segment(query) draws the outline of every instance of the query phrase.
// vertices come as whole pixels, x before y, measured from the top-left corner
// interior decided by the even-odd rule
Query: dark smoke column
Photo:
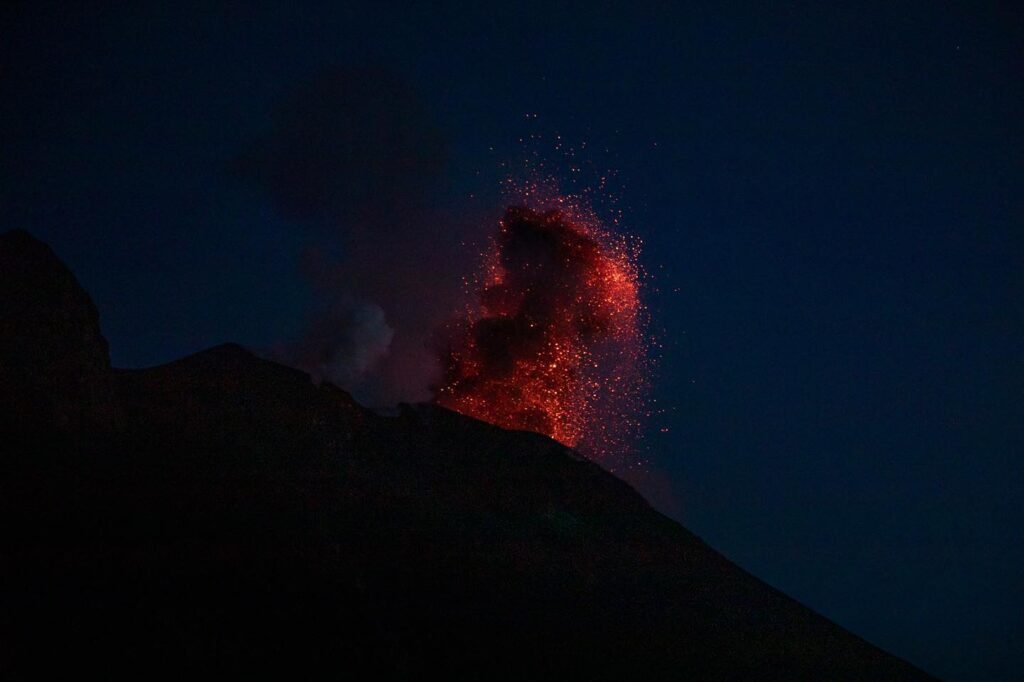
[[[645,355],[640,327],[641,308],[635,254],[593,222],[573,217],[565,210],[541,212],[513,206],[506,211],[483,270],[477,300],[466,316],[451,325],[443,354],[444,379],[437,393],[437,401],[448,408],[508,428],[539,432],[599,458],[611,447],[618,446],[637,422],[643,384],[642,361]]]

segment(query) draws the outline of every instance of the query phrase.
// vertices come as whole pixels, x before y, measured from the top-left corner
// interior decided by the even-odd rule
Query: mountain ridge
[[[154,368],[112,369],[92,301],[53,252],[24,231],[0,234],[0,430],[8,450],[0,463],[0,504],[6,548],[3,630],[9,651],[0,672],[51,672],[62,656],[117,678],[139,674],[341,674],[396,678],[427,672],[504,679],[534,677],[753,679],[933,679],[909,664],[872,646],[737,567],[679,524],[656,511],[629,485],[569,449],[539,434],[508,431],[432,405],[402,405],[396,417],[376,414],[330,383],[314,384],[305,373],[258,357],[235,344],[224,344]]]

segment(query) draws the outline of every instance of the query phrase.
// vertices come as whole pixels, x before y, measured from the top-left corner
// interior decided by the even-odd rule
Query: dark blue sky
[[[656,503],[748,570],[864,637],[947,679],[1013,679],[1024,661],[1024,249],[1024,29],[1008,4],[780,3],[762,11],[719,3],[589,3],[573,8],[551,1],[528,9],[408,7],[379,3],[296,7],[289,3],[217,11],[141,5],[121,10],[5,6],[0,15],[0,200],[4,227],[25,227],[52,245],[95,297],[116,365],[150,366],[229,339],[264,348],[298,334],[311,299],[297,265],[310,233],[276,213],[261,193],[229,172],[240,150],[270,128],[279,104],[324,69],[373,64],[389,69],[416,89],[449,144],[447,211],[470,193],[496,200],[497,163],[522,153],[517,137],[542,128],[608,151],[596,161],[618,171],[626,225],[646,241],[644,264],[654,277],[648,300],[665,345],[654,395],[670,410],[648,437],[651,477],[641,484]]]

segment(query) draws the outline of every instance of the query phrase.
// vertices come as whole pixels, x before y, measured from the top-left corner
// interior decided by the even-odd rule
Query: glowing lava
[[[645,377],[643,372],[644,348],[636,250],[602,227],[594,217],[561,200],[552,210],[539,211],[511,206],[504,215],[480,276],[475,302],[464,318],[452,325],[444,354],[445,376],[436,396],[439,403],[460,412],[511,429],[528,430],[546,434],[593,457],[607,461],[637,429]]]

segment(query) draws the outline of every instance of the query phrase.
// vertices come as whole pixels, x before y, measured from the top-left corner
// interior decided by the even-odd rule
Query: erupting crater
[[[602,226],[596,218],[563,199],[546,211],[517,206],[507,208],[474,286],[473,302],[462,317],[450,324],[443,348],[444,377],[437,391],[437,403],[454,410],[506,428],[541,432],[615,469],[613,460],[637,434],[644,401],[646,351],[636,247]]]

